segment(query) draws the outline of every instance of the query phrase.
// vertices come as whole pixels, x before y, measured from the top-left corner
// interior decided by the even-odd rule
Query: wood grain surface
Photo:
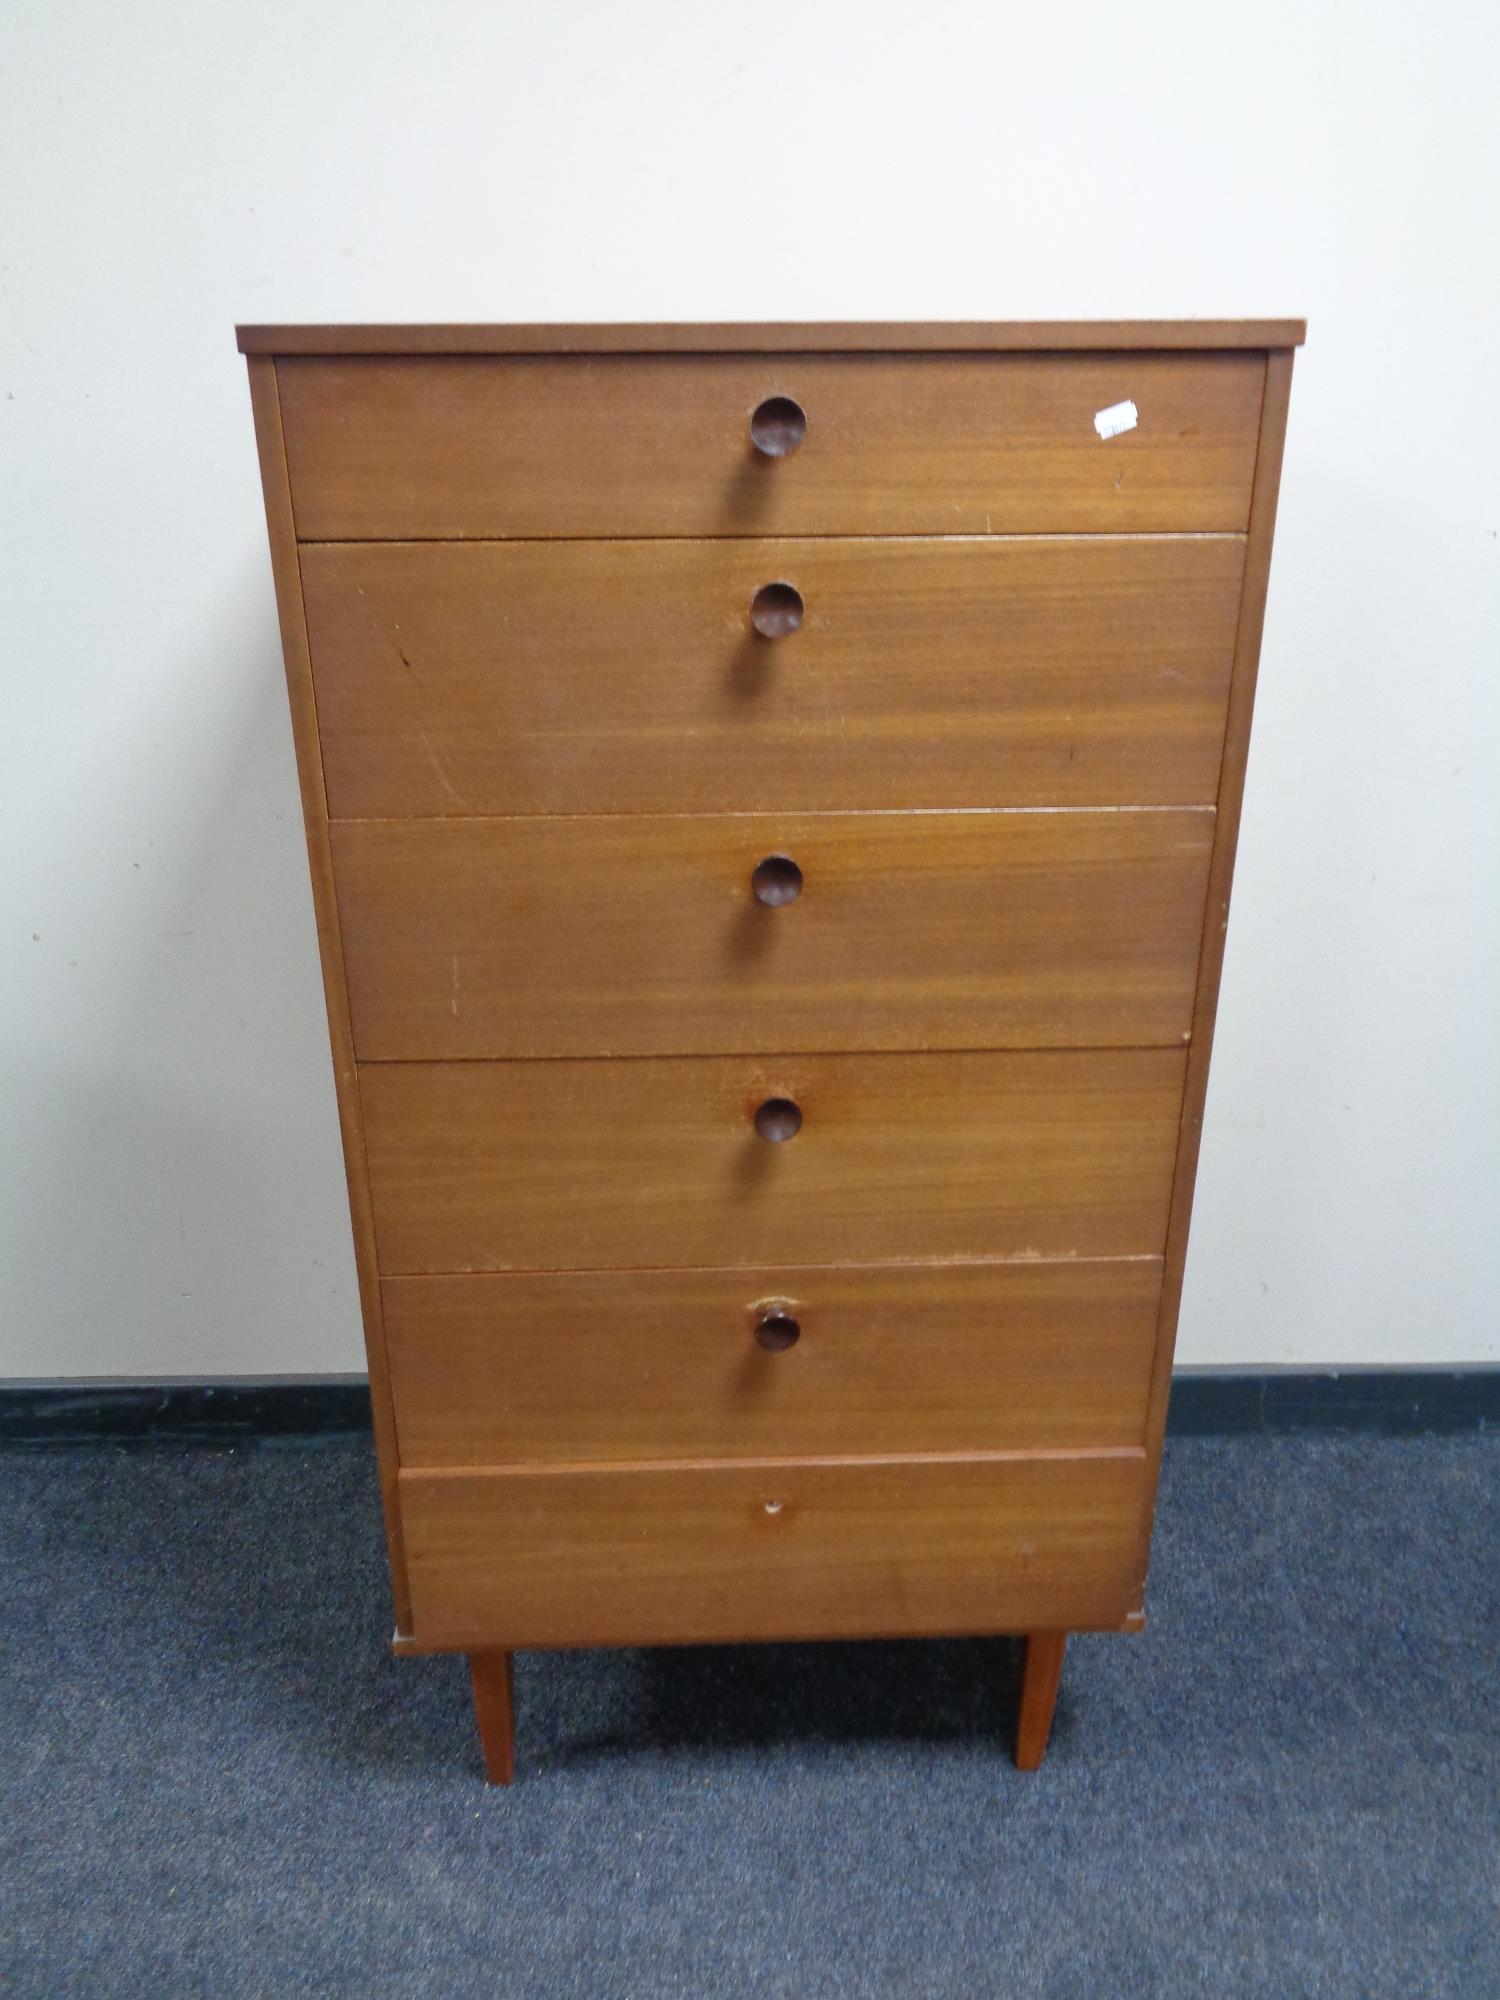
[[[241,352],[267,354],[613,353],[832,351],[964,351],[1273,348],[1301,344],[1306,322],[1299,319],[1160,319],[1156,320],[757,323],[381,324],[240,325],[236,331]]]
[[[838,1050],[1182,1045],[1188,1034],[1214,816],[1210,809],[1011,813],[711,816],[344,822],[333,831],[356,1050],[366,1060]],[[790,863],[802,883],[792,902],[766,905],[754,889],[757,866]]]
[[[1010,1631],[1030,1635],[1017,1761],[1039,1761],[1068,1631],[1139,1624],[1229,896],[1297,321],[800,326],[246,328],[354,1225],[401,1647],[470,1651],[492,1776],[510,1772],[513,1647]],[[1095,413],[1130,399],[1138,421],[1101,440]]]
[[[1050,1627],[1118,1627],[1131,1605],[1143,1460],[1139,1450],[1078,1456],[797,1461],[523,1471],[403,1471],[400,1482],[418,1642],[464,1649],[991,1633]]]
[[[384,1281],[385,1313],[404,1466],[787,1455],[806,1456],[1140,1446],[1160,1280],[1159,1260],[1143,1259],[804,1269],[780,1264],[744,1271],[599,1272],[392,1278]],[[756,1340],[756,1325],[772,1314],[796,1327],[793,1345],[768,1352]]]
[[[1246,528],[1265,366],[1262,354],[827,355],[292,359],[277,362],[298,535],[310,540],[504,537],[1242,531]],[[786,459],[762,459],[749,441],[750,414],[771,397],[792,397],[807,413],[806,441]],[[1095,430],[1095,414],[1128,399],[1140,412],[1137,426],[1105,442]]]
[[[386,1274],[446,1271],[829,1263],[1018,1255],[1156,1255],[1161,1250],[1185,1056],[1181,1049],[1079,1053],[968,1053],[362,1065],[361,1083],[381,1267]],[[802,1107],[803,1129],[787,1143],[768,1143],[754,1128],[756,1106],[783,1097]]]
[[[1164,1264],[1162,1300],[1151,1385],[1151,1411],[1147,1434],[1148,1468],[1141,1525],[1143,1574],[1151,1533],[1163,1443],[1227,927],[1271,561],[1294,360],[1288,351],[1269,356],[1262,438],[1258,455],[1244,588],[1240,613],[1203,940],[1194,1005],[1193,1036],[1185,1081]]]
[[[1215,796],[1244,556],[1239,537],[834,539],[305,545],[301,554],[329,802],[335,817],[732,810],[1211,803]],[[750,600],[766,581],[790,581],[806,602],[800,630],[770,642],[752,630]]]
[[[307,853],[344,1162],[396,1622],[398,1631],[410,1629],[410,1610],[396,1490],[398,1454],[388,1378],[360,1100],[352,1041],[314,691],[308,653],[297,546],[294,535],[274,365],[266,359],[251,359],[249,377]]]

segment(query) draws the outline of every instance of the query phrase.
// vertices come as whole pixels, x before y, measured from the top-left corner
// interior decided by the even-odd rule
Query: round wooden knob
[[[782,1352],[795,1345],[800,1337],[800,1322],[787,1312],[773,1311],[765,1314],[755,1327],[755,1339],[762,1348],[770,1352]]]
[[[777,581],[762,586],[754,595],[750,609],[751,624],[759,635],[769,640],[781,639],[797,631],[804,619],[804,600],[795,587],[785,582]]]
[[[794,399],[784,396],[773,396],[763,400],[755,409],[750,419],[750,436],[755,449],[765,458],[778,459],[787,456],[801,444],[806,435],[807,421],[805,411]]]
[[[753,871],[751,879],[754,896],[759,903],[768,907],[780,907],[795,901],[802,892],[804,878],[800,867],[788,855],[775,854],[762,858]]]
[[[768,1099],[757,1108],[754,1117],[756,1130],[763,1139],[773,1143],[783,1143],[794,1138],[801,1129],[802,1113],[796,1103],[789,1099],[777,1097]]]

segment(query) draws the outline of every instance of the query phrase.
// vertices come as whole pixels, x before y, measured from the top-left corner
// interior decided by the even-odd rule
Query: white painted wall
[[[0,1376],[340,1372],[362,1361],[335,1120],[247,398],[234,320],[1305,315],[1240,866],[1180,1351],[1187,1362],[1451,1361],[1496,1355],[1500,1082],[1496,766],[1500,740],[1500,315],[1497,311],[1496,12],[1478,0],[1216,9],[1197,0],[1007,7],[990,0],[740,0],[525,0],[258,0],[11,0],[0,35],[0,434],[3,438],[3,1055],[7,1094]]]

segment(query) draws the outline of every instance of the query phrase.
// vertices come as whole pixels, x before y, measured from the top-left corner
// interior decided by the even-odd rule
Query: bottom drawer
[[[1138,1601],[1145,1457],[1138,1449],[1066,1456],[772,1461],[617,1468],[402,1472],[400,1503],[417,1645],[463,1649],[972,1634],[1119,1626]]]

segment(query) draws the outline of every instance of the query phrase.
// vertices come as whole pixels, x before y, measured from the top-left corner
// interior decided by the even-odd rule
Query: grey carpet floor
[[[1081,1637],[1071,1648],[1049,1762],[1029,1778],[1007,1761],[1015,1654],[1009,1641],[527,1655],[518,1664],[520,1778],[509,1793],[482,1787],[460,1660],[392,1660],[370,1453],[359,1443],[218,1453],[78,1450],[0,1458],[3,1995],[259,1995],[896,1996],[1495,1996],[1500,1993],[1499,1438],[1453,1439],[1181,1439],[1170,1445],[1144,1637]]]

